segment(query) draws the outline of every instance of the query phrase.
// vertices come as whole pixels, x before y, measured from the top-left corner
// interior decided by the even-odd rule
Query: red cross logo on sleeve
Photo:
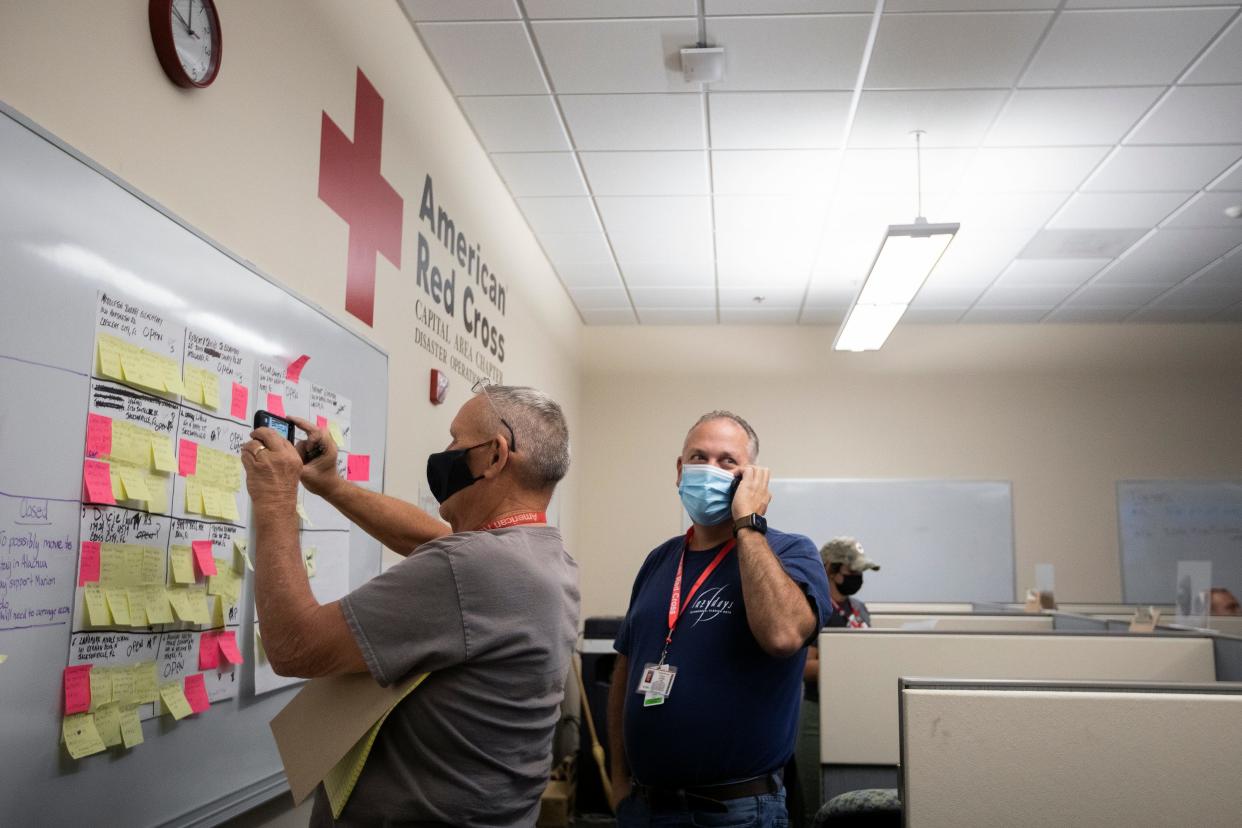
[[[325,111],[322,115],[319,198],[349,224],[346,294],[346,310],[370,326],[373,322],[377,253],[382,253],[395,267],[400,267],[402,234],[403,200],[380,173],[383,114],[383,100],[360,69],[357,73],[356,100],[352,143]]]

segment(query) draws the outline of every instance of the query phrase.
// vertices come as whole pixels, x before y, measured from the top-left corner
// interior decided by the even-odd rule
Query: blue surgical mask
[[[679,492],[682,503],[693,523],[702,526],[716,525],[731,519],[731,506],[735,477],[732,473],[711,465],[703,464],[686,464],[682,466]]]

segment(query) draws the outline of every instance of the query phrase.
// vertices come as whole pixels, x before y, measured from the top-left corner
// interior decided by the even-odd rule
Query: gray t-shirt
[[[385,687],[415,673],[432,672],[388,717],[337,825],[448,826],[534,826],[550,768],[551,742],[577,632],[579,609],[577,565],[565,550],[559,531],[552,527],[519,526],[488,532],[461,532],[430,542],[341,600],[342,610],[374,678]],[[323,787],[317,793],[311,826],[333,825]]]

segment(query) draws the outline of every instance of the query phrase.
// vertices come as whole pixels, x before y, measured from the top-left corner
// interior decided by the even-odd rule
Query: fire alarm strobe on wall
[[[430,374],[430,400],[432,404],[437,405],[441,404],[445,401],[449,384],[448,376],[443,372],[437,369],[431,369]]]
[[[680,49],[682,69],[685,81],[691,83],[711,83],[723,80],[725,64],[723,47],[691,47]]]

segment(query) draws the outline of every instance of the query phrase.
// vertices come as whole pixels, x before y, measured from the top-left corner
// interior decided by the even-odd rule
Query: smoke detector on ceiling
[[[689,83],[710,83],[719,81],[724,78],[724,47],[707,47],[697,46],[680,49],[682,71],[685,81]]]

